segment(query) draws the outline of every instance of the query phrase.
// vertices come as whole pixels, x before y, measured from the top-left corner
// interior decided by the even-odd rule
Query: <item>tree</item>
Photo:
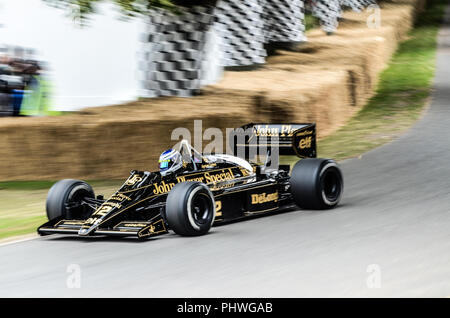
[[[161,8],[176,11],[183,7],[187,7],[197,5],[215,4],[216,0],[109,0],[116,4],[124,15],[129,17],[133,17],[140,14],[149,14],[153,9]],[[106,0],[42,0],[52,6],[67,10],[74,19],[83,23],[91,13],[95,13],[95,5]]]

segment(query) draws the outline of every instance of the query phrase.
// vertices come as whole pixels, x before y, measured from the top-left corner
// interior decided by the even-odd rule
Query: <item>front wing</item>
[[[123,236],[134,236],[140,238],[145,238],[152,237],[168,233],[168,230],[162,217],[159,215],[148,221],[121,221],[111,227],[105,228],[99,227],[89,235],[100,235]],[[78,234],[83,225],[86,220],[75,220],[55,219],[44,224],[38,228],[38,234],[42,235],[59,234]]]

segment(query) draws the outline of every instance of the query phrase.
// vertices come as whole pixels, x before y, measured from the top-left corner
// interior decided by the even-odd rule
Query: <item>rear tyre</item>
[[[46,207],[47,216],[50,221],[58,218],[83,219],[87,217],[88,212],[86,207],[81,206],[75,209],[68,210],[67,206],[70,205],[80,203],[83,198],[95,198],[94,192],[91,186],[84,181],[69,179],[64,179],[54,184],[50,189],[47,196]]]
[[[214,198],[210,190],[204,183],[196,182],[183,182],[175,185],[169,193],[167,198],[165,215],[169,226],[175,233],[184,236],[198,236],[206,234],[210,229],[215,219],[215,203]]]
[[[304,159],[297,162],[293,169],[291,177],[291,193],[296,204],[301,208],[319,210],[334,208],[340,202],[343,192],[344,185],[342,173],[338,165],[334,160],[328,159]]]

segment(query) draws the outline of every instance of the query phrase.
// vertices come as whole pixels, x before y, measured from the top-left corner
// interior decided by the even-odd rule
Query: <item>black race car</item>
[[[140,171],[132,171],[130,176],[114,194],[106,200],[101,196],[95,196],[92,187],[83,181],[68,179],[55,183],[49,191],[46,204],[47,214],[49,221],[38,228],[38,234],[45,235],[57,233],[83,236],[100,235],[135,236],[139,238],[147,238],[167,233],[171,230],[180,235],[193,236],[206,234],[214,224],[240,219],[272,212],[294,204],[301,208],[310,209],[327,209],[335,207],[340,201],[343,191],[343,179],[341,171],[334,160],[316,158],[316,133],[314,124],[250,124],[234,131],[231,140],[235,153],[241,152],[240,157],[222,154],[208,155],[199,153],[186,141],[181,141],[178,145],[179,149],[164,153],[160,161],[161,171],[156,172]],[[296,155],[301,158],[290,172],[290,165],[275,165],[274,169],[275,151],[280,155]],[[252,164],[246,159],[260,154],[259,149],[267,145],[266,160],[264,164]],[[181,159],[170,162],[179,154]],[[172,167],[168,167],[168,162],[172,163]]]

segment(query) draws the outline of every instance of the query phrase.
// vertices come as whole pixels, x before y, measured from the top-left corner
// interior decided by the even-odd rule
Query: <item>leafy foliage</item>
[[[213,4],[217,1],[211,0],[110,0],[118,6],[124,16],[132,17],[141,14],[147,14],[152,10],[159,8],[177,11],[182,7],[187,7],[195,5],[200,5]],[[96,12],[96,4],[106,1],[104,0],[42,0],[53,7],[67,10],[72,18],[82,23],[88,18],[88,16]]]

